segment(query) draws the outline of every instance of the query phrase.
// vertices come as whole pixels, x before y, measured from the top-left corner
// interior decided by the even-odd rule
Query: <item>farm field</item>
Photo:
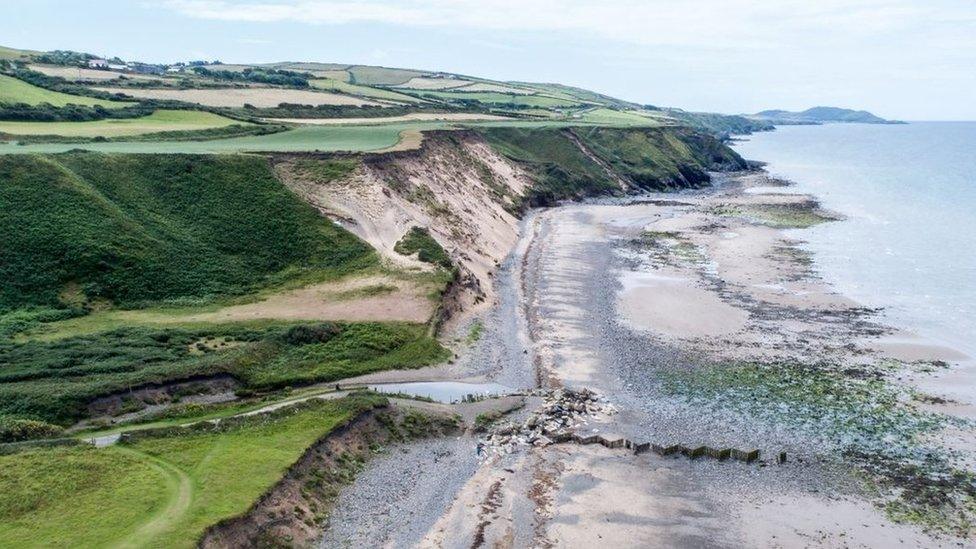
[[[106,70],[98,70],[79,67],[75,67],[52,65],[35,65],[28,66],[30,70],[52,76],[60,77],[70,81],[109,81],[124,77],[136,80],[162,80],[162,77],[130,73],[125,73]]]
[[[449,121],[453,122],[470,121],[503,121],[512,119],[503,116],[475,113],[411,113],[406,115],[392,117],[362,118],[280,119],[266,119],[270,122],[277,122],[314,125],[369,125],[416,121]]]
[[[105,87],[96,89],[110,93],[121,93],[141,99],[173,100],[213,107],[243,107],[246,103],[258,107],[275,107],[282,103],[288,103],[308,105],[345,105],[349,106],[380,105],[382,104],[347,95],[305,90],[278,88],[237,88],[215,89],[162,89],[116,88]]]
[[[344,151],[357,152],[374,151],[396,146],[400,141],[402,132],[410,130],[424,130],[445,127],[445,122],[403,122],[393,124],[365,126],[304,126],[280,133],[258,136],[239,137],[206,141],[144,141],[97,143],[49,143],[22,145],[0,143],[0,154],[55,153],[78,149],[112,153],[174,153],[205,154],[258,151]]]
[[[0,134],[23,135],[56,135],[68,137],[112,137],[131,136],[151,133],[173,131],[190,131],[224,127],[237,124],[246,126],[250,124],[221,116],[213,113],[201,111],[173,110],[160,109],[147,116],[136,118],[110,119],[80,122],[44,122],[0,121]]]
[[[332,91],[375,99],[400,102],[405,103],[422,103],[422,100],[412,96],[385,89],[351,84],[342,80],[331,78],[321,78],[309,81],[310,85],[315,88],[326,91]]]
[[[239,137],[201,141],[121,141],[101,143],[44,143],[21,145],[0,142],[0,154],[59,153],[77,149],[109,153],[124,153],[211,154],[241,152],[292,152],[310,151],[333,152],[365,152],[385,150],[396,147],[399,151],[407,136],[418,146],[417,132],[458,127],[489,127],[536,128],[593,125],[583,117],[577,119],[555,118],[548,120],[458,120],[404,121],[373,124],[373,118],[359,125],[325,124],[309,124],[310,119],[300,119],[304,125],[291,130],[267,135]],[[652,118],[646,125],[643,120],[629,119],[614,126],[655,125]]]
[[[543,107],[547,108],[560,107],[572,107],[581,105],[581,101],[575,100],[562,99],[540,95],[508,94],[493,92],[466,92],[462,90],[454,91],[427,91],[417,92],[422,96],[428,96],[448,100],[460,100],[475,101],[487,104],[513,104],[531,107]]]
[[[455,88],[470,85],[472,81],[460,79],[447,78],[415,77],[405,82],[397,85],[396,87],[417,90],[441,90]]]
[[[657,126],[665,124],[668,120],[662,117],[657,119],[631,111],[621,111],[603,108],[598,108],[583,113],[581,117],[582,121],[595,124],[614,126],[618,125],[627,126]]]
[[[0,546],[57,546],[80,547],[105,546],[193,547],[207,526],[246,511],[253,502],[283,476],[284,472],[317,440],[361,412],[385,402],[380,396],[354,396],[332,400],[316,400],[259,416],[224,420],[229,426],[218,429],[183,429],[173,432],[139,436],[134,442],[101,449],[83,447],[34,450],[0,457]]]
[[[379,85],[383,85],[392,86],[401,84],[415,77],[422,76],[423,72],[406,69],[392,68],[373,66],[356,65],[348,67],[347,71],[350,75],[350,82],[357,84],[370,86]]]
[[[38,87],[10,76],[0,74],[0,102],[9,104],[24,103],[31,105],[46,103],[56,107],[62,107],[69,104],[92,106],[101,106],[107,108],[120,108],[133,104],[125,101],[111,101],[89,97],[72,95],[53,91]]]

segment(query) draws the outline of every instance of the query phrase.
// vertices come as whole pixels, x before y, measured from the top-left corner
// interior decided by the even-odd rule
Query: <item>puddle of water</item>
[[[463,401],[468,395],[477,396],[496,396],[508,394],[512,392],[511,388],[495,383],[432,382],[410,382],[408,383],[391,383],[370,385],[369,389],[383,393],[401,393],[419,397],[426,397],[439,402],[450,403]]]

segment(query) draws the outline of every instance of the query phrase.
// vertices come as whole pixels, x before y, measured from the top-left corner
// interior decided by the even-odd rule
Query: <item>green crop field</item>
[[[530,107],[542,107],[546,108],[579,106],[582,101],[562,99],[540,95],[506,94],[495,92],[431,91],[418,91],[418,95],[422,97],[429,96],[447,100],[462,100],[475,101],[487,104],[512,104]]]
[[[320,90],[339,92],[368,98],[401,102],[408,103],[420,103],[422,100],[412,96],[385,89],[352,84],[340,80],[329,78],[322,78],[309,81],[310,85]]]
[[[410,129],[424,130],[445,127],[446,123],[432,122],[428,123],[400,123],[385,125],[347,126],[302,126],[289,131],[266,135],[241,137],[203,141],[125,141],[102,143],[47,143],[23,145],[12,143],[0,143],[0,154],[45,153],[56,153],[79,149],[111,153],[178,153],[203,154],[260,151],[348,151],[357,152],[378,150],[394,146],[399,142],[402,131]]]
[[[70,95],[41,88],[6,75],[0,75],[0,102],[9,104],[24,103],[31,105],[46,103],[56,107],[62,107],[69,104],[92,106],[98,105],[107,108],[118,108],[133,104],[129,102],[105,100],[82,96]]]
[[[80,448],[36,450],[0,457],[0,547],[101,547],[105,546],[194,547],[205,529],[218,521],[241,514],[281,478],[286,470],[317,440],[361,412],[386,401],[378,396],[357,396],[327,401],[315,400],[269,414],[225,421],[221,427],[192,428],[141,436],[134,442],[102,449]]]
[[[664,120],[658,119],[643,115],[633,111],[621,111],[604,108],[598,108],[583,113],[581,117],[582,121],[594,124],[616,126],[659,126],[664,124]]]
[[[390,68],[371,66],[357,66],[348,67],[347,70],[351,77],[351,82],[357,84],[369,86],[380,85],[396,85],[404,83],[408,81],[413,77],[422,76],[422,72],[405,69]]]
[[[0,121],[0,134],[23,135],[56,135],[70,137],[110,137],[129,136],[168,131],[192,131],[224,127],[237,124],[248,125],[248,123],[238,121],[208,112],[179,110],[158,110],[147,116],[136,118],[110,119],[80,122],[40,122]]]

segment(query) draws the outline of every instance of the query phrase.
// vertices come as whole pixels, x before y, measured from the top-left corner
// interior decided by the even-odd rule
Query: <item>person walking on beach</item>
[[[477,443],[476,451],[476,455],[481,458],[484,449],[484,445],[481,441]]]

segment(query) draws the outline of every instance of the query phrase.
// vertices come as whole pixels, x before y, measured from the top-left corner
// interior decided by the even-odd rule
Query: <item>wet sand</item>
[[[588,387],[606,398],[621,412],[613,416],[592,418],[581,431],[619,434],[633,440],[761,449],[765,457],[788,451],[788,463],[750,464],[669,458],[590,446],[558,445],[525,449],[486,460],[452,496],[451,503],[439,517],[425,517],[433,525],[418,545],[434,547],[583,547],[606,542],[625,547],[829,547],[956,546],[970,541],[926,535],[917,526],[893,524],[870,500],[856,474],[834,458],[827,439],[786,429],[771,418],[703,407],[661,391],[660,374],[727,362],[828,361],[855,366],[897,360],[919,363],[961,359],[962,355],[883,326],[876,313],[831,290],[816,274],[816,267],[800,243],[783,233],[784,224],[831,218],[808,197],[749,191],[771,183],[759,172],[724,179],[716,190],[570,205],[533,212],[524,222],[519,246],[498,274],[498,304],[485,319],[485,336],[452,367],[452,375],[495,381],[513,386]],[[965,417],[973,394],[971,369],[955,367],[897,377],[900,383],[924,385],[926,393],[946,396],[942,411]],[[938,435],[936,442],[971,448],[974,432],[969,428]]]

